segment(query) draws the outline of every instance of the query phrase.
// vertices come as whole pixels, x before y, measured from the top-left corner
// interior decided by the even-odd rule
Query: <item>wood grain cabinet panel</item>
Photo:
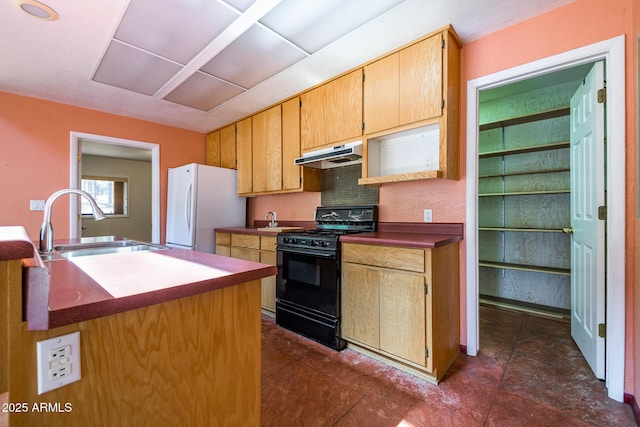
[[[303,152],[349,139],[358,137],[362,135],[362,68],[324,84],[301,95],[301,143]]]
[[[253,193],[268,192],[281,190],[282,186],[282,123],[281,106],[277,105],[252,117],[252,144],[253,166]]]
[[[272,265],[277,265],[276,260],[276,237],[250,234],[245,234],[216,232],[216,254],[256,262]],[[276,276],[272,276],[261,279],[261,306],[264,312],[275,314],[276,287]]]
[[[436,382],[442,377],[459,352],[459,282],[458,243],[432,249],[427,249],[342,243],[342,334],[352,347],[377,354],[392,361],[397,365],[429,380]],[[409,266],[412,261],[415,265]]]
[[[236,156],[236,125],[234,124],[225,127],[220,130],[220,167],[232,169],[236,169],[237,165]]]
[[[220,167],[220,131],[215,131],[207,134],[206,136],[205,145],[206,143],[205,150],[206,154],[205,163],[206,165]]]
[[[253,167],[252,144],[252,122],[250,117],[241,121],[236,124],[236,138],[237,160],[237,191],[239,195],[248,194],[252,193],[253,189]]]

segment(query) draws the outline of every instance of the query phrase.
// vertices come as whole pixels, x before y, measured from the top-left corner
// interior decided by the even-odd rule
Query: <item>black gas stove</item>
[[[343,349],[346,344],[340,335],[340,235],[376,230],[377,220],[377,206],[373,205],[363,206],[319,207],[315,210],[316,229],[297,232],[279,233],[277,237],[277,260],[278,270],[276,294],[276,323],[284,327],[337,350]]]

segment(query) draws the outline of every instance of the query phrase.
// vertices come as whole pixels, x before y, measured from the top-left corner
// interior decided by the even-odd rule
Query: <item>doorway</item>
[[[474,80],[468,81],[467,131],[467,229],[475,231],[466,235],[467,271],[467,350],[469,355],[476,355],[481,345],[479,341],[479,283],[478,186],[478,145],[479,141],[478,118],[479,95],[482,91],[568,69],[601,60],[606,63],[607,99],[606,119],[608,124],[606,136],[608,142],[606,156],[610,164],[625,165],[625,140],[624,37],[617,37],[608,40]],[[619,401],[623,400],[624,381],[625,279],[624,275],[625,267],[625,173],[624,168],[607,168],[606,174],[609,190],[606,196],[606,204],[608,208],[606,263],[607,288],[606,297],[607,315],[606,383],[609,397]]]
[[[109,153],[113,154],[119,152],[121,156],[134,150],[139,153],[148,151],[151,163],[151,192],[150,196],[151,212],[151,242],[160,244],[160,180],[159,145],[150,143],[76,132],[71,132],[70,188],[81,188],[82,170],[83,141],[91,141],[88,145],[92,146],[91,153]],[[70,206],[70,238],[79,238],[82,234],[82,222],[77,198],[72,198]]]

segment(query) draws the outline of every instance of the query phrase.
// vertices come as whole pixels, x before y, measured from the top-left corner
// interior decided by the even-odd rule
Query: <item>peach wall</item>
[[[69,187],[70,175],[70,132],[74,131],[160,144],[161,180],[161,233],[164,240],[167,168],[193,162],[204,162],[205,156],[204,134],[168,126],[42,100],[0,92],[0,225],[23,225],[32,239],[37,240],[43,212],[29,210],[29,199],[44,200],[55,191]],[[69,236],[69,202],[63,198],[56,202],[53,213],[55,236],[62,238]]]

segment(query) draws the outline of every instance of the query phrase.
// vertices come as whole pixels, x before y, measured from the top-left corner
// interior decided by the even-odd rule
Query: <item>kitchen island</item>
[[[21,227],[0,227],[0,299],[7,309],[0,311],[0,361],[0,394],[8,392],[9,426],[103,425],[260,425],[260,280],[277,272],[273,266],[177,249],[156,251],[151,258],[160,271],[166,271],[166,264],[194,263],[193,268],[211,268],[211,277],[190,278],[181,283],[180,276],[192,277],[190,270],[174,271],[170,280],[157,289],[150,289],[147,282],[144,293],[128,290],[123,296],[115,296],[97,283],[92,276],[73,262],[64,260],[44,262],[50,273],[50,290],[30,289],[30,284],[22,281],[23,270],[33,265],[34,248]],[[76,331],[80,332],[81,379],[63,387],[37,395],[36,342]],[[29,300],[42,298],[43,293],[48,295],[46,313],[32,312],[43,305]],[[137,280],[143,277],[132,262],[121,266]],[[150,278],[158,275],[152,265],[145,265]],[[124,288],[135,288],[135,282]]]

